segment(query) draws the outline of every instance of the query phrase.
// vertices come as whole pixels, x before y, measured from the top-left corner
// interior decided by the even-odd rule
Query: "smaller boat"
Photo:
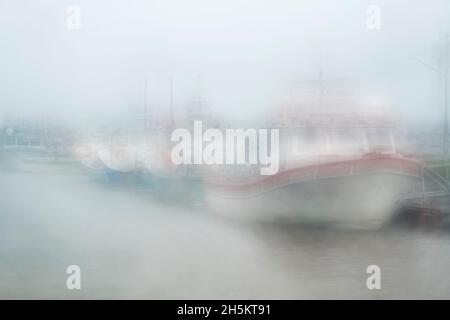
[[[77,158],[81,163],[83,165],[88,169],[98,171],[103,169],[104,165],[100,158],[98,153],[101,148],[103,148],[103,144],[98,142],[90,141],[86,141],[84,142],[80,142],[74,145],[73,152]]]
[[[69,173],[80,172],[81,167],[78,163],[72,152],[72,134],[70,130],[58,127],[44,127],[28,122],[24,122],[12,126],[0,129],[0,170],[31,172],[34,173]]]

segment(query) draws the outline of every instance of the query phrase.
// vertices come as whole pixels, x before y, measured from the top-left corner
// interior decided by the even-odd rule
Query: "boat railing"
[[[0,144],[0,149],[7,150],[19,150],[17,149],[23,150],[21,149],[38,150],[43,149],[43,142],[41,138],[33,137],[4,137]]]

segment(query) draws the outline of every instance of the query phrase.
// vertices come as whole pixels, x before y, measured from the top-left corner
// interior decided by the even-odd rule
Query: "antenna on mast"
[[[147,124],[148,117],[148,113],[147,96],[147,92],[148,82],[147,78],[145,78],[144,83],[144,132],[147,132],[148,122]]]
[[[173,110],[174,104],[173,87],[173,79],[174,78],[170,77],[170,125],[173,126],[174,126],[174,114]]]
[[[449,104],[449,75],[450,70],[449,69],[450,39],[449,33],[445,35],[444,53],[444,69],[443,71],[445,91],[445,111],[444,134],[444,142],[443,140],[444,148],[444,157],[446,161],[448,157],[448,134],[449,126],[448,122]]]
[[[326,90],[326,88],[324,80],[323,61],[323,55],[321,52],[319,59],[319,94],[318,96],[319,108],[321,108],[323,107],[323,103],[324,97]]]
[[[448,155],[449,149],[448,142],[449,125],[448,120],[449,110],[449,85],[450,69],[449,71],[450,64],[449,60],[450,48],[450,37],[447,33],[444,38],[443,55],[443,66],[438,68],[431,66],[424,62],[419,59],[415,58],[415,60],[419,62],[426,67],[431,70],[437,73],[439,76],[443,77],[444,83],[444,112],[443,145],[443,157],[445,161],[448,159]],[[448,174],[445,175],[448,177]]]

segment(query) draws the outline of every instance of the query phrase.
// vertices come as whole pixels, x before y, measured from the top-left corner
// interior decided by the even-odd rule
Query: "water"
[[[391,228],[375,232],[340,231],[292,226],[281,226],[246,223],[215,216],[202,206],[185,206],[163,203],[154,199],[148,190],[124,188],[103,183],[84,174],[0,172],[0,298],[77,299],[81,298],[218,299],[263,299],[362,298],[377,299],[400,298],[450,298],[450,278],[447,274],[450,263],[450,234],[442,231],[426,232]],[[73,264],[81,266],[82,290],[66,290],[66,267]],[[381,290],[368,290],[366,286],[366,267],[373,264],[381,267]]]

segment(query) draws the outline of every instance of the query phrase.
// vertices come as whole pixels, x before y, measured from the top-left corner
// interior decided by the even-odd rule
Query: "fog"
[[[245,1],[233,0],[126,0],[0,0],[0,298],[93,298],[275,299],[326,298],[448,298],[450,282],[445,275],[449,264],[450,187],[448,163],[431,162],[441,154],[444,107],[443,52],[445,35],[450,33],[450,2],[446,0],[290,0]],[[279,174],[255,177],[253,167],[245,165],[175,166],[171,152],[170,129],[179,128],[194,100],[205,100],[218,121],[203,127],[225,131],[232,127],[260,128],[266,120],[280,131]],[[314,112],[322,102],[329,111],[344,111],[349,101],[362,108],[384,107],[390,117],[368,112],[367,123],[356,112],[342,113],[335,120],[320,113],[317,117],[271,119],[275,111],[314,88],[313,100],[323,93],[331,96],[307,105]],[[435,179],[438,206],[422,199],[417,215],[398,222],[400,209],[418,199],[418,185],[425,194],[425,179]],[[121,127],[147,128],[146,116],[167,121],[173,100],[175,125],[127,134]],[[383,273],[383,290],[370,290],[367,266],[379,265]],[[82,269],[82,291],[67,286],[67,267],[74,265]],[[379,7],[379,28],[369,28],[370,5]],[[411,125],[414,134],[390,124],[391,117]],[[72,28],[74,9],[80,9],[80,28]],[[349,92],[350,99],[334,100],[333,91]],[[425,136],[418,128],[424,124],[432,128]],[[425,176],[425,170],[434,167],[434,176]],[[292,128],[278,124],[285,120],[292,121]],[[20,119],[34,120],[29,126]]]
[[[419,1],[245,1],[132,1],[0,1],[0,37],[1,41],[0,64],[0,114],[4,117],[29,117],[54,120],[79,125],[98,124],[143,116],[144,82],[148,78],[148,99],[153,112],[163,117],[169,110],[169,78],[173,77],[176,117],[182,116],[189,101],[201,95],[221,117],[236,119],[251,119],[262,116],[279,103],[280,99],[306,83],[317,83],[321,72],[327,87],[347,86],[365,95],[369,101],[381,101],[407,120],[437,122],[442,116],[442,78],[418,60],[434,67],[439,67],[444,34],[450,30],[450,5],[447,0]],[[77,4],[81,11],[81,30],[69,30],[66,26],[67,6]],[[367,6],[377,4],[381,10],[381,28],[375,31],[367,28]]]

